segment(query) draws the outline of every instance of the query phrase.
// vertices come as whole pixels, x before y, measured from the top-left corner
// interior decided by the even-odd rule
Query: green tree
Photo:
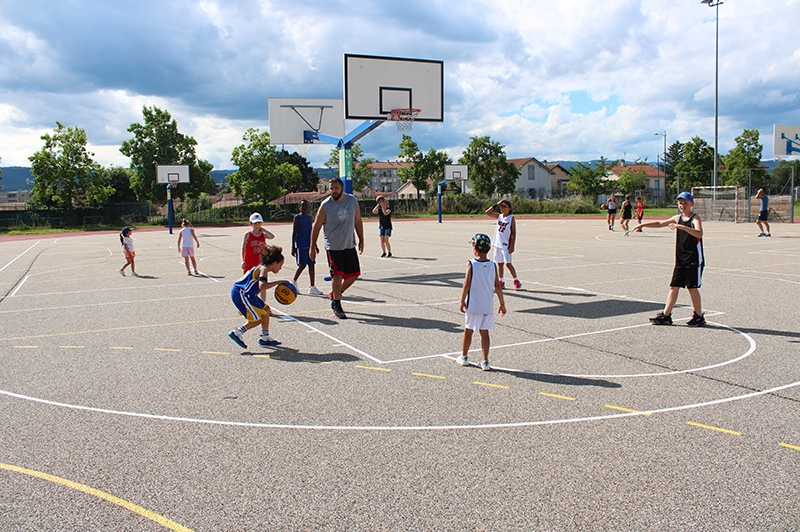
[[[471,137],[470,143],[459,159],[459,163],[469,165],[469,179],[472,184],[472,188],[476,195],[483,196],[491,196],[496,193],[503,194],[509,194],[515,191],[519,171],[514,164],[507,161],[504,147],[498,142],[493,142],[488,135],[479,137]]]
[[[242,137],[245,143],[234,148],[231,159],[237,167],[237,171],[228,176],[229,183],[236,193],[249,200],[260,200],[266,209],[267,202],[286,194],[289,187],[293,186],[300,182],[302,177],[299,168],[287,162],[279,163],[276,148],[270,144],[270,137],[268,132],[262,132],[257,128],[249,128]]]
[[[614,165],[614,161],[608,162],[605,158],[601,156],[598,165],[593,167],[579,162],[574,166],[570,172],[570,180],[567,186],[568,191],[580,193],[585,198],[590,199],[593,204],[596,204],[599,195],[605,193],[608,189],[607,176],[611,169]]]
[[[398,156],[402,162],[412,163],[408,166],[398,169],[398,175],[402,182],[410,182],[417,190],[417,199],[422,191],[428,191],[430,183],[437,183],[444,177],[444,166],[452,163],[452,159],[445,152],[441,152],[431,147],[428,152],[423,154],[414,140],[409,136],[404,134],[399,145]]]
[[[665,187],[668,189],[677,187],[676,173],[675,168],[677,164],[683,157],[684,144],[679,141],[675,141],[669,147],[666,156],[666,161],[663,167],[666,179]],[[676,196],[678,191],[676,189]]]
[[[301,181],[287,188],[289,192],[303,192],[316,191],[319,180],[319,175],[310,165],[307,159],[296,152],[289,152],[283,149],[277,151],[276,155],[278,163],[288,163],[293,165],[299,169],[301,174]]]
[[[635,169],[630,167],[625,167],[621,173],[619,178],[616,182],[616,188],[623,193],[635,193],[635,191],[645,188],[646,182],[646,173],[639,167]]]
[[[742,134],[735,138],[737,145],[723,158],[724,164],[724,171],[720,177],[721,184],[729,185],[748,186],[752,174],[752,183],[759,183],[763,181],[766,175],[765,169],[761,167],[761,160],[763,148],[759,141],[759,131],[744,129]]]
[[[196,140],[179,132],[177,123],[166,110],[162,110],[155,106],[151,107],[144,106],[143,111],[143,124],[134,123],[129,126],[128,130],[135,138],[124,141],[121,146],[120,152],[131,158],[131,167],[135,172],[131,180],[131,186],[139,200],[160,201],[166,199],[165,186],[158,184],[156,178],[156,165],[189,165],[190,184],[181,184],[172,190],[173,197],[197,198],[203,193],[213,192],[214,184],[210,174],[213,167],[208,161],[198,161],[195,151]]]
[[[131,182],[134,172],[130,169],[112,165],[112,166],[104,168],[100,170],[104,174],[115,191],[108,199],[108,203],[120,203],[133,202],[137,201],[136,195],[131,188]]]
[[[85,130],[78,127],[64,127],[60,122],[56,122],[57,126],[52,135],[46,134],[41,137],[45,142],[44,147],[29,158],[32,163],[31,172],[34,178],[34,184],[30,198],[37,204],[71,208],[78,205],[104,203],[115,191],[92,158],[94,154],[86,150],[87,139]]]
[[[696,135],[688,142],[683,145],[683,153],[681,158],[675,165],[676,179],[680,179],[680,186],[682,190],[689,190],[694,186],[707,186],[711,184],[711,179],[713,174],[714,158],[714,152],[713,147],[709,146],[707,142]]]
[[[789,161],[784,159],[780,161],[769,176],[769,184],[773,194],[790,194],[790,190],[793,172],[794,172],[794,182],[796,187],[800,182],[800,160]]]

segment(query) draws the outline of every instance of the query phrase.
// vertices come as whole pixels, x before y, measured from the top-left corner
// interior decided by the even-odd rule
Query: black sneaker
[[[655,317],[649,319],[655,325],[672,325],[673,323],[671,315],[666,315],[662,312],[659,312]]]
[[[704,319],[704,315],[698,315],[693,312],[693,317],[687,322],[687,326],[694,327],[702,327],[706,325],[706,320]]]
[[[347,319],[347,317],[343,310],[341,306],[341,302],[335,300],[331,302],[331,307],[334,314],[338,319]]]

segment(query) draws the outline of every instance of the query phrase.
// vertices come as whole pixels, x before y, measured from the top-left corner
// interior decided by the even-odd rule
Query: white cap
[[[263,223],[263,219],[260,213],[252,213],[249,219],[250,223]]]

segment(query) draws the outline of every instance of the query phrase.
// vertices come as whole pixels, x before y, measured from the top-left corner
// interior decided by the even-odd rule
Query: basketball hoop
[[[396,122],[397,127],[397,131],[412,131],[413,122],[420,113],[422,109],[410,108],[401,108],[397,109],[392,109],[389,114],[388,120]]]

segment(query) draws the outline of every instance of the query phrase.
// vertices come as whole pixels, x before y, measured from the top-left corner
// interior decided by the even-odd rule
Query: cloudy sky
[[[43,146],[40,136],[53,131],[56,121],[85,129],[97,162],[127,166],[130,161],[118,151],[131,123],[142,121],[142,106],[157,106],[172,113],[181,132],[198,140],[197,155],[220,169],[231,169],[230,154],[248,127],[269,128],[268,97],[333,98],[343,98],[343,59],[344,53],[443,60],[445,75],[445,122],[416,124],[412,136],[424,152],[433,146],[457,159],[473,136],[486,135],[506,146],[508,157],[533,156],[541,160],[615,158],[654,160],[663,149],[663,131],[669,144],[699,136],[714,145],[715,11],[697,0],[358,0],[278,1],[267,0],[0,0],[0,156],[3,166],[29,166],[28,157]],[[800,126],[800,0],[728,0],[719,7],[719,151],[726,154],[744,128],[760,130],[764,158],[771,158],[773,123]],[[401,133],[386,123],[360,141],[368,157],[395,160]],[[330,145],[312,145],[308,158],[317,167],[329,157]],[[348,132],[361,122],[347,121]]]

